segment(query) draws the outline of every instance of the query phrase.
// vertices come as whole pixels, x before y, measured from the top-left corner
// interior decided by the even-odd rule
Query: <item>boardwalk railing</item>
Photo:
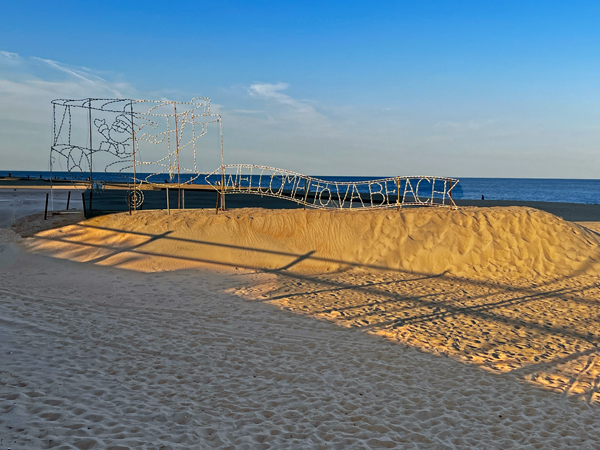
[[[452,197],[452,191],[459,179],[425,176],[408,176],[356,181],[341,181],[325,180],[267,166],[240,164],[222,165],[206,177],[207,182],[222,194],[221,204],[223,207],[226,194],[259,194],[289,200],[305,206],[324,209],[329,208],[347,209],[354,208],[387,208],[413,205],[418,206],[427,206],[456,207]]]

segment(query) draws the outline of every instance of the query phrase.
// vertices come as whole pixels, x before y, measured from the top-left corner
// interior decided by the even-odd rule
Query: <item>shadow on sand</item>
[[[77,224],[59,237],[38,235],[35,239],[41,249],[46,241],[85,255],[91,248],[102,251],[101,255],[85,261],[111,265],[110,259],[119,256],[119,265],[142,258],[162,258],[263,271],[276,275],[277,283],[266,290],[255,287],[240,288],[234,293],[249,299],[264,301],[295,312],[334,322],[340,326],[351,327],[436,354],[445,356],[570,396],[576,396],[590,405],[600,403],[600,285],[597,277],[578,273],[558,278],[520,281],[508,280],[472,279],[445,274],[424,274],[322,258],[312,252],[297,254],[175,237],[169,232],[153,234]],[[246,255],[271,255],[288,258],[288,262],[275,269],[267,269],[251,262],[251,257],[233,262],[201,257],[207,247],[240,250]],[[134,245],[99,244],[82,241],[77,238],[85,228],[106,232],[115,237],[130,235],[138,239]],[[334,263],[346,269],[332,273],[307,274],[292,271],[297,264],[307,260]],[[167,241],[172,244],[197,246],[193,256],[157,252],[145,247],[155,241]]]

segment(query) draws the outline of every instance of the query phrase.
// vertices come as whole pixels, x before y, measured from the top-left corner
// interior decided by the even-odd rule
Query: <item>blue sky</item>
[[[195,96],[211,96],[215,111],[222,113],[226,162],[264,164],[316,175],[400,175],[423,174],[454,176],[596,178],[600,165],[597,156],[600,139],[600,33],[596,30],[600,17],[600,2],[495,2],[482,0],[474,2],[431,1],[415,2],[178,2],[14,2],[3,4],[0,33],[0,163],[1,169],[43,169],[47,167],[50,130],[50,99],[57,97],[78,98],[101,95],[186,101]],[[208,154],[206,164],[217,164]]]

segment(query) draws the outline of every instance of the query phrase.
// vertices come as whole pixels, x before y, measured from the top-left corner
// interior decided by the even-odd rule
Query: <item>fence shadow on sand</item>
[[[473,279],[443,274],[421,274],[322,258],[314,252],[298,254],[174,237],[170,232],[154,234],[78,224],[61,233],[37,235],[32,244],[33,249],[50,249],[56,256],[125,268],[129,262],[152,259],[243,268],[271,272],[277,280],[269,286],[244,286],[233,293],[249,299],[264,301],[289,310],[359,330],[498,373],[565,395],[578,397],[589,405],[600,404],[600,284],[597,277],[578,273],[567,277],[518,281],[512,280]],[[308,260],[337,263],[346,269],[330,273],[303,273],[294,271],[296,264]],[[244,260],[232,262],[213,257],[203,257],[207,248],[242,252]],[[267,269],[253,262],[252,255],[273,256],[284,260],[277,269]],[[154,251],[150,244],[166,240],[175,248],[185,246],[194,250],[190,253]],[[107,234],[103,244],[84,240],[79,237],[91,228]]]

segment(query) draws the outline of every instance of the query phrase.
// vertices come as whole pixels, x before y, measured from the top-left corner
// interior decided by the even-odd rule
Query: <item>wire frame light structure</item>
[[[452,190],[458,183],[459,179],[427,176],[401,176],[359,181],[344,181],[326,180],[304,175],[290,171],[266,166],[243,164],[231,164],[222,166],[206,177],[206,182],[223,194],[257,194],[290,200],[302,205],[320,209],[385,208],[408,206],[436,206],[457,208],[452,196]]]
[[[204,183],[217,190],[221,209],[225,209],[226,194],[257,194],[289,200],[308,207],[321,209],[386,208],[408,206],[437,206],[456,207],[452,197],[452,190],[458,184],[458,179],[426,176],[402,176],[356,181],[325,180],[282,169],[258,165],[224,163],[223,138],[221,115],[211,112],[210,98],[197,96],[187,103],[164,100],[109,99],[90,98],[77,100],[59,99],[53,101],[52,142],[50,156],[50,170],[68,173],[68,179],[85,183],[94,191],[111,183],[128,190],[126,201],[131,209],[139,209],[144,201],[143,189],[159,185],[167,188],[167,206],[169,186],[179,188],[178,207],[182,204],[182,187]],[[220,167],[207,175],[207,154],[216,164],[217,156],[216,148],[220,153]],[[209,133],[209,128],[217,130],[209,134],[213,138],[200,148],[201,139]],[[94,173],[104,172],[95,179]]]
[[[157,184],[162,182],[177,183],[178,187],[194,183],[197,178],[209,172],[206,167],[200,167],[200,139],[207,134],[211,125],[215,126],[218,132],[216,145],[220,147],[221,164],[224,165],[221,115],[211,112],[209,97],[197,97],[188,102],[179,102],[163,100],[107,99],[90,98],[78,100],[60,99],[52,101],[53,110],[52,139],[50,162],[51,171],[67,172],[70,179],[88,182],[93,189],[98,183],[94,181],[94,172],[112,173],[114,182],[125,182],[132,186],[136,198],[135,190],[142,188],[144,183]],[[105,182],[106,176],[100,177]]]

